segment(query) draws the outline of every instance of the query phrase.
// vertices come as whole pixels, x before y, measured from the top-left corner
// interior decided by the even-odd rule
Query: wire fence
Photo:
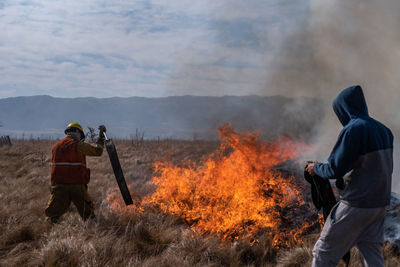
[[[0,136],[0,147],[5,145],[12,146],[11,140],[9,136]]]

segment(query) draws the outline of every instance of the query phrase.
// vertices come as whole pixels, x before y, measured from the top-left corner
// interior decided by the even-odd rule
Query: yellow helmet
[[[70,123],[66,128],[66,132],[68,129],[75,128],[83,132],[83,128],[82,127],[79,123],[75,122]]]
[[[85,135],[82,127],[79,123],[75,122],[70,123],[68,126],[67,126],[65,130],[65,134],[69,134],[67,133],[71,131],[74,132],[77,130],[79,131],[81,135],[81,139],[85,139]]]

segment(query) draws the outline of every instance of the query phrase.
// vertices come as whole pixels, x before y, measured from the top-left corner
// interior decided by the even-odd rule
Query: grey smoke
[[[286,123],[292,125],[294,121],[299,125],[306,121],[315,121],[316,134],[313,139],[315,150],[304,158],[325,161],[342,127],[333,112],[331,104],[336,95],[343,89],[352,85],[359,84],[363,87],[369,109],[370,115],[390,127],[396,136],[400,131],[400,115],[398,106],[400,102],[400,76],[398,72],[400,68],[400,22],[398,15],[400,8],[400,2],[396,0],[352,0],[348,1],[310,0],[307,6],[307,1],[277,1],[275,13],[244,24],[231,24],[228,14],[239,12],[231,7],[242,1],[233,1],[225,2],[226,8],[219,6],[219,20],[214,26],[216,35],[220,37],[221,46],[208,49],[206,54],[201,52],[201,48],[182,52],[180,74],[187,77],[184,87],[196,88],[202,92],[214,94],[220,88],[227,85],[218,81],[232,81],[230,90],[239,95],[257,92],[261,95],[282,95],[295,98],[304,96],[323,99],[325,110],[320,114],[315,114],[310,106],[302,104],[300,99],[296,105],[284,107],[292,114],[300,114],[287,121],[281,122],[276,127],[284,128]],[[400,193],[400,170],[397,163],[400,158],[400,141],[395,142],[395,170],[393,180],[393,190]],[[268,19],[272,19],[278,14],[286,22],[277,26]],[[252,59],[254,70],[240,64],[243,58]],[[263,4],[252,1],[247,6],[261,9],[266,8]],[[212,67],[206,68],[204,63],[215,59]],[[172,79],[170,88],[176,92],[177,85]],[[231,67],[228,71],[220,66],[227,65]],[[232,32],[231,27],[240,29]],[[322,123],[318,120],[323,117]]]
[[[317,160],[326,160],[332,146],[341,127],[332,111],[331,103],[340,90],[351,85],[359,84],[363,87],[369,109],[370,115],[390,127],[396,136],[400,130],[400,115],[399,111],[400,95],[399,85],[400,51],[398,46],[400,39],[398,12],[400,8],[400,2],[393,0],[374,1],[369,0],[336,1],[322,0],[312,0],[310,7],[311,11],[309,21],[307,25],[294,26],[293,32],[282,41],[282,50],[276,58],[274,64],[279,67],[276,71],[270,72],[265,92],[281,92],[285,95],[305,95],[322,98],[326,108],[324,121],[315,137]],[[395,167],[393,179],[393,191],[400,192],[400,171],[397,163],[400,159],[400,140],[396,137],[395,146]]]

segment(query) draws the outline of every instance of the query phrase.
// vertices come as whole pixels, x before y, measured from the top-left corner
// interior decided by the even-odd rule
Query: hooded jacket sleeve
[[[335,179],[342,178],[345,174],[351,170],[354,163],[360,155],[360,150],[362,137],[362,133],[360,127],[351,127],[347,128],[344,128],[340,134],[336,143],[328,159],[328,163],[317,163],[313,169],[315,173],[319,176],[323,178],[330,179]]]

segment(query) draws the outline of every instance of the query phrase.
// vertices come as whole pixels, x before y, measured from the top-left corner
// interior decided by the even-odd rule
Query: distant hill
[[[261,130],[263,137],[272,137],[284,133],[296,137],[302,137],[307,138],[312,133],[315,122],[322,118],[322,103],[318,100],[304,97],[293,99],[280,96],[265,97],[259,96],[231,96],[217,97],[179,96],[160,98],[146,98],[140,97],[118,98],[56,98],[48,96],[32,96],[28,97],[17,97],[0,99],[0,121],[3,126],[0,130],[0,134],[9,134],[13,137],[31,136],[36,137],[62,137],[65,126],[70,122],[76,121],[82,124],[85,129],[89,126],[96,127],[100,124],[104,124],[108,127],[110,136],[129,139],[135,133],[136,129],[144,133],[144,138],[155,138],[212,139],[217,137],[216,128],[227,121],[240,130]]]

